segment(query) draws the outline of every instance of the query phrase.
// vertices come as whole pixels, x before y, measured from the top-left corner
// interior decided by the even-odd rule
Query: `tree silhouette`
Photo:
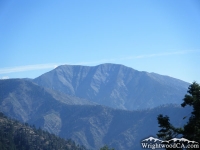
[[[189,120],[183,128],[176,128],[169,122],[170,120],[168,116],[164,116],[160,114],[157,119],[158,119],[158,123],[160,128],[161,128],[158,132],[157,136],[162,139],[165,140],[169,140],[178,136],[180,137],[181,136],[184,138],[186,138],[192,141],[196,141],[196,142],[200,143],[200,85],[195,82],[193,82],[188,88],[188,94],[186,94],[183,100],[184,102],[180,105],[183,107],[187,106],[188,105],[192,107],[193,107],[193,111],[191,113]],[[183,118],[184,120],[187,116]]]

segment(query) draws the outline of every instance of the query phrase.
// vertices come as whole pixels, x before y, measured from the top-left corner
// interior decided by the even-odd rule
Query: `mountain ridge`
[[[51,71],[44,74],[34,79],[33,82],[41,86],[62,92],[67,94],[72,95],[92,101],[96,103],[114,108],[133,110],[151,108],[164,104],[169,103],[180,104],[185,93],[186,93],[189,83],[167,76],[163,76],[155,73],[141,72],[125,66],[116,64],[100,64],[102,65],[93,66],[65,65],[60,66]]]

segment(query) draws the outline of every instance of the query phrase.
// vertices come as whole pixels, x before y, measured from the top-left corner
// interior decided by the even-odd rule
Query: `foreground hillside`
[[[69,96],[65,99],[63,98],[61,93],[52,92],[29,81],[21,79],[11,79],[9,80],[0,80],[0,110],[8,116],[31,124],[35,124],[36,126],[67,139],[70,138],[80,145],[83,145],[90,149],[96,150],[106,144],[116,149],[124,150],[141,149],[140,141],[149,136],[155,136],[158,130],[157,115],[162,114],[170,116],[172,123],[176,126],[180,126],[185,123],[186,119],[182,119],[189,114],[191,110],[188,108],[184,109],[176,105],[166,105],[155,108],[138,111],[130,111],[110,108],[103,106],[94,104],[87,101],[84,103],[80,103],[78,98]],[[76,100],[76,103],[72,103],[73,100]]]
[[[112,64],[104,64],[92,67],[86,66],[82,66],[66,65],[60,66],[53,70],[44,74],[37,78],[32,81],[43,87],[49,88],[64,93],[92,101],[102,105],[108,106],[114,108],[129,110],[136,110],[149,108],[153,108],[167,103],[180,104],[184,95],[187,91],[189,84],[185,82],[171,77],[159,75],[154,73],[142,72],[133,69],[122,65]]]
[[[0,149],[3,150],[86,150],[84,149],[86,148],[77,146],[72,140],[65,140],[47,132],[40,129],[37,129],[33,127],[28,126],[28,124],[23,124],[15,120],[9,119],[1,113],[0,114]]]

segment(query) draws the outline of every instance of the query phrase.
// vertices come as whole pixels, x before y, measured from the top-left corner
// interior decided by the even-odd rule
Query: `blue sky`
[[[126,65],[140,71],[154,72],[159,74],[171,76],[189,82],[195,81],[200,82],[200,69],[199,65],[200,61],[200,1],[196,0],[165,0],[161,1],[157,0],[91,0],[33,0],[0,0],[0,78],[34,78],[42,74],[55,68],[56,66],[64,64],[93,66],[104,63],[113,63]]]

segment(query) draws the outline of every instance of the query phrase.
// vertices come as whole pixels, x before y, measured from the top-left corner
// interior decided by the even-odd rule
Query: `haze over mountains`
[[[6,115],[24,122],[28,122],[65,138],[70,138],[80,144],[85,146],[90,149],[96,150],[106,144],[118,150],[122,150],[141,149],[140,142],[144,139],[150,136],[156,136],[158,129],[157,116],[160,114],[169,115],[173,124],[177,126],[182,126],[187,120],[182,118],[189,115],[191,110],[190,108],[181,108],[180,105],[189,85],[188,83],[180,80],[152,73],[140,72],[122,65],[108,64],[104,64],[95,67],[81,66],[71,66],[67,65],[59,67],[33,80],[19,79],[0,80],[0,110]]]
[[[41,86],[72,95],[92,101],[102,105],[108,106],[114,108],[133,110],[149,108],[153,108],[167,103],[180,104],[184,95],[187,91],[189,84],[183,81],[173,78],[166,76],[159,75],[154,73],[140,72],[131,68],[122,65],[112,64],[104,64],[92,67],[86,66],[80,66],[66,65],[60,66],[53,70],[49,72],[42,75],[34,80],[34,82]]]

